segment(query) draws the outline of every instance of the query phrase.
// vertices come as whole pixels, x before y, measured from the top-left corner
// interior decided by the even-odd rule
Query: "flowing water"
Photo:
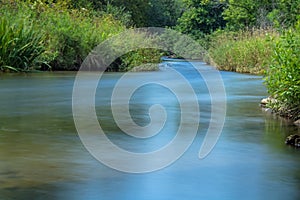
[[[199,99],[201,120],[197,136],[190,148],[173,164],[156,172],[141,174],[124,173],[110,168],[102,164],[89,154],[83,145],[76,131],[72,114],[72,91],[76,73],[66,72],[23,74],[0,74],[0,199],[33,199],[54,200],[138,199],[263,199],[300,199],[300,150],[285,145],[284,140],[287,135],[300,132],[298,128],[283,120],[262,112],[258,103],[267,94],[261,77],[230,72],[221,72],[227,94],[227,111],[225,124],[221,136],[212,152],[201,161],[197,156],[209,123],[211,113],[209,94],[204,82],[187,63],[181,62],[168,64],[181,72],[193,87]],[[110,109],[110,99],[112,89],[123,73],[106,73],[100,81],[96,96],[96,111],[102,128],[114,143],[129,151],[144,152],[153,151],[166,145],[173,137],[180,119],[180,103],[168,89],[157,85],[150,85],[139,88],[133,95],[130,101],[130,112],[134,121],[141,126],[147,125],[150,120],[148,112],[150,106],[159,103],[165,108],[168,118],[161,133],[149,139],[128,139],[115,123]],[[156,72],[131,73],[128,80],[129,85],[142,79],[165,80],[181,88],[181,82],[171,75],[166,67]],[[212,68],[199,62],[194,64],[201,71],[208,71]]]

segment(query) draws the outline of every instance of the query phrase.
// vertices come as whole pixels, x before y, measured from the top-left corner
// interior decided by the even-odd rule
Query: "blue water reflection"
[[[74,126],[71,107],[72,97],[72,90],[75,73],[49,73],[22,75],[0,75],[0,199],[24,199],[67,200],[130,199],[150,200],[157,199],[213,199],[299,199],[300,193],[300,150],[285,146],[284,139],[287,135],[300,132],[299,129],[282,120],[267,115],[261,111],[258,105],[260,99],[268,95],[260,77],[229,72],[221,72],[227,92],[227,103],[228,107],[225,125],[221,137],[216,146],[209,156],[202,160],[198,160],[198,152],[207,129],[210,117],[210,101],[206,86],[199,75],[186,63],[172,63],[172,66],[181,71],[192,84],[197,93],[201,110],[200,128],[196,139],[189,150],[176,162],[170,166],[154,173],[142,174],[127,174],[108,168],[93,158],[86,150],[80,141]],[[145,124],[150,120],[147,114],[149,106],[157,102],[164,103],[172,120],[166,124],[163,134],[153,138],[149,141],[128,139],[113,122],[109,104],[111,89],[122,73],[107,73],[101,81],[102,88],[97,94],[96,110],[103,127],[109,136],[115,143],[131,150],[140,151],[149,151],[162,146],[172,137],[178,123],[180,112],[176,98],[165,89],[154,85],[145,86],[135,93],[131,101],[131,112],[136,123]],[[156,78],[167,79],[177,84],[176,80],[169,76],[167,70],[162,70],[158,72],[136,73],[132,78],[132,83],[139,79],[152,76]],[[197,62],[196,67],[203,70],[209,70],[210,66]]]

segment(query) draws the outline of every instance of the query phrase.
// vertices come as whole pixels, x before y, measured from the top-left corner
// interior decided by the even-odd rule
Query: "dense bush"
[[[268,105],[281,114],[294,119],[300,119],[300,41],[300,20],[294,29],[290,29],[284,32],[278,41],[274,41],[275,45],[271,63],[270,67],[267,71],[265,80],[269,93],[277,100],[272,102],[274,103]]]
[[[216,30],[220,28],[224,28],[226,26],[226,22],[223,18],[222,14],[225,8],[223,4],[220,4],[216,1],[207,0],[203,1],[195,0],[185,0],[184,3],[186,7],[182,15],[178,20],[177,24],[176,29],[182,33],[187,34],[197,40],[205,37],[205,35],[209,34]]]

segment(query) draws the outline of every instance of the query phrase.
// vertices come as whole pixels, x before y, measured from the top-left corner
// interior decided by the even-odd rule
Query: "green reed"
[[[45,51],[44,42],[44,35],[40,32],[36,32],[32,25],[26,25],[24,21],[20,21],[18,24],[14,24],[6,19],[5,17],[2,17],[0,23],[0,71],[27,71],[31,69],[35,66],[38,61],[37,58]]]

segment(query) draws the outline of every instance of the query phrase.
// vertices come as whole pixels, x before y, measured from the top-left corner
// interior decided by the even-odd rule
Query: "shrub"
[[[159,63],[160,61],[161,56],[162,56],[160,51],[156,49],[144,48],[146,49],[140,49],[133,51],[127,53],[120,57],[121,62],[119,66],[119,71],[128,71],[133,69],[134,70],[133,68],[140,66],[145,66],[145,64],[154,63]],[[147,64],[147,68],[150,69],[149,66]],[[150,70],[145,70],[148,71]]]
[[[128,30],[117,36],[112,39],[114,40],[109,40],[109,44],[112,55],[121,55],[111,66],[109,70],[116,71],[127,71],[131,70],[135,67],[143,65],[147,63],[159,63],[161,58],[162,54],[161,50],[159,50],[158,45],[159,39],[156,34],[149,33],[145,30],[140,31],[133,29],[128,29]],[[103,54],[107,53],[110,50],[106,49]],[[146,67],[149,69],[151,68]]]
[[[293,119],[300,119],[300,57],[300,20],[296,28],[285,31],[280,38],[276,41],[274,41],[275,45],[271,63],[269,68],[266,73],[265,82],[267,86],[269,93],[277,100],[275,104],[268,105],[281,114]]]

